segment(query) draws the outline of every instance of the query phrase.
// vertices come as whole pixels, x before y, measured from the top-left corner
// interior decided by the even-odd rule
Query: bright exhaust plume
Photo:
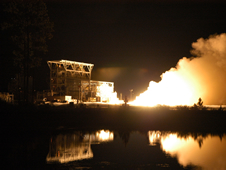
[[[208,39],[199,38],[196,42],[192,43],[192,48],[191,53],[194,57],[188,58],[184,57],[179,60],[175,68],[172,68],[161,75],[161,81],[157,83],[158,82],[151,81],[147,90],[136,97],[134,101],[129,104],[133,105],[144,106],[167,105],[171,106],[182,105],[192,105],[197,102],[200,97],[201,97],[205,105],[218,104],[226,104],[226,33],[221,33],[223,34],[210,36]]]

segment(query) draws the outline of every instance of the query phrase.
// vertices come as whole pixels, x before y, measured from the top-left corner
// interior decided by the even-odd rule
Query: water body
[[[187,169],[222,170],[226,169],[226,133],[217,134],[211,133],[170,132],[168,131],[113,131],[105,129],[90,131],[80,131],[66,130],[49,134],[27,132],[22,135],[17,133],[16,134],[10,133],[7,139],[3,140],[2,146],[3,146],[2,152],[4,155],[8,169],[60,169],[146,169]]]

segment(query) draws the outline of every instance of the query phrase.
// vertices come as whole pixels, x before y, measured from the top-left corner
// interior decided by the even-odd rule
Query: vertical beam
[[[52,78],[53,80],[52,75],[52,63],[48,62],[48,64],[50,68],[50,85],[51,97],[53,94],[53,85]]]
[[[64,81],[65,93],[66,96],[68,93],[67,82],[66,78],[67,74],[66,76],[67,72],[65,71],[64,71],[63,70],[62,75],[63,73],[64,72],[64,78],[63,76]]]
[[[90,97],[92,97],[91,85],[90,80],[89,78],[89,89]]]

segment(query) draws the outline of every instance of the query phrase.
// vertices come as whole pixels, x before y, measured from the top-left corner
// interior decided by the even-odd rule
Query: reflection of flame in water
[[[161,132],[159,131],[149,131],[148,134],[150,146],[151,144],[153,146],[157,144],[155,143],[158,143],[161,136]]]
[[[188,58],[184,57],[177,63],[176,67],[169,70],[161,75],[162,80],[158,83],[151,81],[147,90],[139,95],[136,100],[130,103],[131,105],[144,106],[167,105],[171,106],[180,105],[192,105],[197,102],[200,96],[206,105],[218,104],[223,105],[226,101],[225,95],[226,91],[225,85],[226,81],[225,77],[226,73],[226,34],[224,33],[220,35],[212,36],[208,39],[199,38],[195,43],[191,44],[193,48],[192,53],[196,58]]]
[[[203,169],[208,170],[222,170],[226,169],[226,161],[225,163],[226,155],[226,136],[223,136],[222,140],[220,138],[216,136],[212,136],[208,135],[207,137],[197,136],[196,140],[191,136],[185,137],[187,138],[180,137],[175,133],[166,133],[160,137],[160,139],[156,136],[156,138],[153,138],[152,141],[154,141],[158,138],[161,146],[162,150],[172,155],[173,156],[177,156],[178,160],[178,162],[184,166],[191,164],[202,167]],[[151,137],[149,136],[149,139],[152,138],[155,131],[149,131],[148,134],[149,135],[151,134]],[[151,145],[151,140],[150,142]]]
[[[111,132],[108,130],[103,130],[96,132],[96,136],[99,141],[106,141],[113,140],[114,136],[113,132]]]
[[[53,162],[66,163],[72,161],[86,159],[92,158],[93,154],[91,148],[91,144],[96,144],[100,142],[103,142],[112,141],[114,137],[114,134],[108,130],[101,130],[94,133],[85,134],[79,133],[80,132],[74,134],[58,135],[55,138],[51,138],[50,143],[49,152],[46,159],[47,163]]]
[[[177,154],[177,150],[184,149],[184,152],[187,152],[187,150],[190,150],[195,147],[199,147],[198,146],[197,142],[194,141],[190,135],[188,138],[184,139],[179,139],[177,135],[175,134],[170,134],[166,136],[161,139],[162,150],[163,149],[165,151],[169,151],[170,149],[170,153],[173,155],[176,155]]]

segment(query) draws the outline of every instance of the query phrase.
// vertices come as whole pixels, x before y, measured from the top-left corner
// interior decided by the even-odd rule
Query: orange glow
[[[186,152],[185,150],[189,150],[194,148],[199,147],[197,143],[198,142],[196,142],[190,137],[189,137],[186,139],[181,139],[177,137],[177,134],[169,134],[168,136],[164,137],[161,139],[162,149],[167,152],[170,151],[171,154],[174,155],[178,154],[178,150],[182,149]],[[187,146],[189,145],[189,149],[188,146],[186,149],[186,145]]]
[[[123,100],[119,100],[117,97],[117,92],[113,92],[115,93],[111,93],[109,103],[112,104],[121,104],[125,102]]]
[[[221,33],[223,34],[211,36],[207,39],[200,38],[196,42],[192,43],[193,50],[192,48],[191,54],[195,57],[188,58],[184,57],[180,59],[175,68],[171,68],[170,70],[166,72],[161,75],[162,80],[158,83],[151,81],[147,90],[138,96],[134,101],[128,104],[134,105],[143,106],[167,105],[171,106],[180,105],[192,105],[197,102],[200,97],[203,100],[205,105],[211,105],[215,104],[222,105],[226,103],[225,95],[226,91],[225,85],[226,81],[225,77],[226,73],[226,33]]]
[[[199,97],[199,95],[194,87],[195,82],[190,79],[186,79],[187,75],[186,77],[183,72],[179,72],[174,68],[170,69],[172,70],[166,72],[161,76],[162,80],[158,83],[151,81],[147,90],[136,98],[136,100],[128,104],[134,105],[145,106],[155,106],[159,104],[162,105],[167,105],[171,106],[180,105],[192,105],[196,102]],[[183,62],[179,63],[180,64]],[[196,94],[198,95],[193,95]]]
[[[111,87],[108,83],[104,83],[99,86],[98,87],[98,91],[97,95],[100,96],[101,96],[101,98],[102,102],[106,102],[112,104],[119,104],[124,102],[122,101],[120,101],[117,97],[117,92],[113,92],[113,84]]]
[[[102,97],[102,101],[108,101],[109,103],[109,97],[111,94],[112,92],[113,94],[113,87],[110,87],[108,84],[104,83],[102,84],[98,87],[99,89],[98,90],[100,94],[97,94]]]
[[[96,131],[96,136],[99,142],[100,141],[106,141],[113,140],[114,136],[113,132],[111,132],[108,130],[102,130],[97,132]]]
[[[161,132],[159,131],[149,131],[148,134],[150,146],[151,144],[152,146],[156,145],[157,141],[158,143],[161,138]]]
[[[226,153],[225,147],[226,145],[226,139],[225,135],[221,140],[219,137],[215,136],[214,137],[209,135],[205,138],[203,138],[203,143],[201,147],[199,146],[198,141],[193,138],[190,136],[186,138],[179,138],[177,134],[169,134],[167,135],[162,137],[161,140],[161,146],[162,150],[166,152],[173,156],[177,156],[178,160],[178,162],[184,166],[191,164],[199,166],[206,170],[219,169],[225,169],[226,167],[225,159]],[[202,138],[201,136],[198,137]]]

